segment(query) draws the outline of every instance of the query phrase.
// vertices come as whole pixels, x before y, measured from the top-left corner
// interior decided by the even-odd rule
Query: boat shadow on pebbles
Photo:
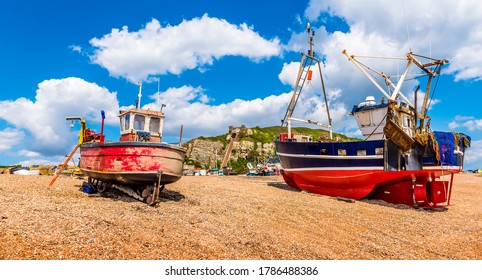
[[[100,198],[109,198],[113,200],[125,202],[133,202],[137,203],[142,202],[130,196],[115,188],[111,188],[101,193],[97,192],[88,194],[86,193],[87,196],[93,198],[97,197]],[[170,201],[179,202],[185,199],[185,196],[179,192],[167,189],[163,189],[159,194],[159,198],[160,202],[166,202]],[[79,190],[83,193],[83,187],[79,185]]]
[[[271,187],[273,187],[284,190],[296,192],[301,192],[301,190],[297,188],[291,187],[285,183],[275,182],[268,182],[267,185]]]
[[[415,207],[403,204],[393,204],[382,200],[376,199],[366,199],[368,198],[364,199],[357,200],[357,202],[361,202],[380,206],[388,207],[396,209],[402,209],[400,210],[410,209],[418,211],[429,212],[445,212],[449,209],[446,207],[437,207],[429,208],[419,207]]]

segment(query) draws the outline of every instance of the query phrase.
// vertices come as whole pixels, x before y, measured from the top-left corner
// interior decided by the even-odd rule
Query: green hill
[[[245,132],[241,134],[240,140],[265,143],[269,143],[274,142],[278,138],[281,133],[287,133],[287,127],[275,126],[268,127],[262,128],[257,126],[253,128],[249,128],[250,133]],[[313,137],[313,139],[329,139],[329,131],[322,129],[314,129],[303,127],[292,127],[292,133],[297,134],[309,135]],[[227,137],[228,133],[220,135],[211,137],[201,137],[195,138],[211,141],[219,141],[226,145],[227,145]],[[361,139],[349,137],[342,134],[337,133],[333,133],[333,137],[335,140],[344,142],[360,140]]]
[[[247,128],[240,133],[239,145],[231,151],[228,165],[232,167],[234,172],[239,173],[247,172],[246,164],[249,162],[254,163],[264,162],[271,157],[276,157],[274,143],[281,133],[287,133],[287,127],[275,126],[262,128],[257,126],[253,128]],[[199,137],[191,140],[183,144],[188,150],[184,163],[197,167],[207,169],[218,167],[219,168],[226,152],[226,148],[230,137],[229,133],[211,137]],[[303,127],[293,127],[291,133],[310,136],[314,139],[318,139],[329,140],[329,131],[321,129],[314,129]],[[348,137],[342,134],[333,133],[333,139],[336,141],[356,141],[361,139]]]

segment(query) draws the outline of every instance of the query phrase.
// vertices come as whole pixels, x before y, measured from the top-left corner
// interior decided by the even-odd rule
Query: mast
[[[291,121],[295,121],[312,124],[319,125],[328,128],[330,132],[330,139],[332,139],[332,122],[329,110],[325,87],[321,67],[321,63],[319,59],[315,58],[315,54],[313,51],[313,46],[314,44],[313,39],[315,32],[311,30],[310,24],[308,23],[306,28],[308,35],[308,42],[310,47],[307,54],[302,53],[302,57],[300,63],[298,74],[293,93],[291,99],[284,117],[281,122],[282,122],[282,126],[287,125],[288,131],[288,138],[291,139]],[[311,68],[313,65],[317,65],[318,67],[324,98],[328,121],[329,125],[322,124],[316,121],[308,120],[307,121],[294,118],[292,116],[300,95],[307,80],[311,80],[312,71]]]

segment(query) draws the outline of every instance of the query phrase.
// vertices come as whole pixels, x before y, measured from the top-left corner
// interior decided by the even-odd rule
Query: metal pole
[[[138,101],[137,108],[140,109],[141,107],[141,100],[142,92],[141,94],[142,90],[142,83],[139,82],[138,84],[139,86]]]
[[[453,171],[451,174],[449,189],[448,194],[447,206],[450,206],[450,203],[452,190],[454,175]]]
[[[332,122],[330,114],[329,109],[326,92],[323,78],[322,76],[321,65],[319,60],[316,60],[318,65],[322,88],[324,97],[325,105],[327,113],[328,120],[330,128],[330,139],[332,139]]]
[[[288,135],[287,139],[291,139],[291,121],[289,118],[287,121]]]
[[[298,97],[300,93],[297,93],[302,73],[303,69],[304,62],[306,58],[306,54],[302,54],[302,57],[300,63],[298,74],[293,93],[292,97],[288,106],[288,108],[282,121],[282,127],[284,124],[292,115],[297,102]]]
[[[101,145],[105,144],[104,143],[104,126],[105,114],[104,110],[101,110],[101,114],[102,120],[101,127],[100,144]]]
[[[54,177],[51,181],[48,186],[52,186],[53,184],[59,176],[63,170],[67,165],[70,160],[76,151],[80,146],[82,144],[78,143],[71,152],[70,154],[65,161],[61,166],[57,172]]]
[[[182,140],[183,129],[183,125],[181,123],[180,131],[179,146],[181,146]]]
[[[411,65],[412,61],[413,60],[408,60],[407,65],[405,71],[400,78],[394,90],[394,91],[391,96],[390,99],[395,100],[405,79],[406,75],[407,75]]]
[[[387,93],[385,91],[366,71],[355,59],[353,55],[351,55],[345,50],[343,50],[342,53],[346,55],[348,57],[349,61],[353,62],[358,69],[375,85],[381,92],[384,95],[389,99],[391,99],[391,96]]]

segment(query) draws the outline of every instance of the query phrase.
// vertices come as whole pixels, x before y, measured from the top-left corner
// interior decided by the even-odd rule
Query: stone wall
[[[187,157],[188,157],[201,163],[204,167],[215,168],[216,160],[220,162],[224,159],[225,148],[222,142],[218,141],[214,141],[195,139],[182,145],[187,148]],[[233,143],[233,147],[230,159],[236,159],[239,157],[246,158],[252,150],[256,150],[261,157],[266,157],[270,154],[274,154],[275,150],[275,146],[274,143],[266,143],[247,141],[242,141]]]

